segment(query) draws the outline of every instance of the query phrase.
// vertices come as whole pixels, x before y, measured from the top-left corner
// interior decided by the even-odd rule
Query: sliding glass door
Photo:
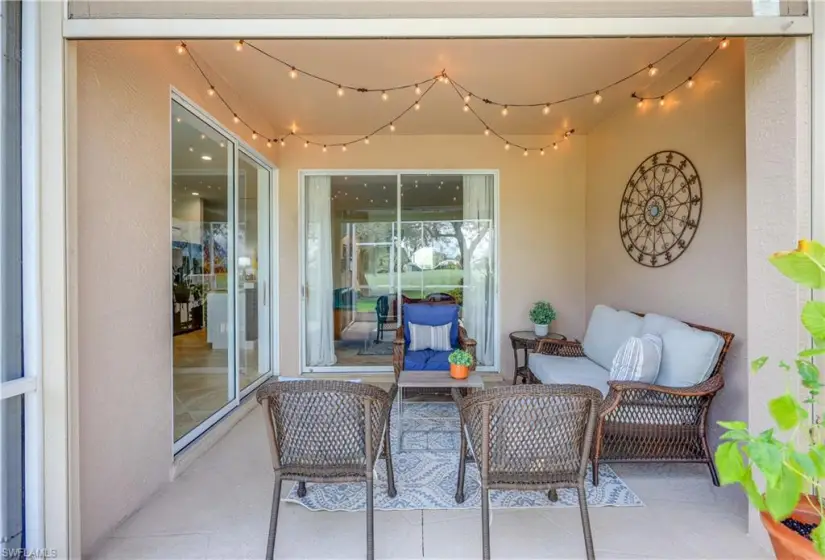
[[[329,174],[305,173],[303,181],[304,223],[302,304],[304,324],[303,371],[390,371],[392,364],[392,344],[402,303],[446,301],[460,305],[462,321],[471,336],[478,341],[478,367],[492,369],[497,366],[496,335],[495,175],[491,173],[447,173],[361,174],[353,171]]]
[[[273,170],[235,137],[183,99],[174,99],[172,103],[172,266],[171,277],[172,287],[174,446],[175,452],[184,447],[236,406],[241,398],[272,372],[272,266],[271,221]]]

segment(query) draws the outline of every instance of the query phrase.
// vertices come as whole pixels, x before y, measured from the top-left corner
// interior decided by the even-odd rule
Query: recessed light
[[[192,192],[192,195],[195,196],[199,196],[199,193],[197,192]]]
[[[200,136],[201,140],[205,140],[206,139],[206,135],[205,134],[201,134]]]
[[[207,188],[210,189],[212,188],[211,185],[207,185]]]
[[[188,148],[190,152],[193,152],[194,150],[195,149],[191,146]]]
[[[220,144],[219,144],[221,148],[224,148],[225,147],[225,143],[224,142],[220,142]]]
[[[181,117],[176,117],[176,122],[179,123],[182,121]]]
[[[204,154],[204,155],[201,156],[201,159],[205,161],[211,161],[212,159],[213,158],[209,155]]]

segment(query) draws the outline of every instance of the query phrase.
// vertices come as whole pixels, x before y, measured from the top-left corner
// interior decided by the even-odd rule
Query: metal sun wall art
[[[692,163],[685,155],[675,151],[668,150],[655,153],[644,160],[633,173],[626,186],[620,206],[619,225],[622,243],[629,256],[639,264],[649,267],[660,267],[672,263],[684,253],[695,236],[700,221],[702,206],[702,190],[699,175]]]

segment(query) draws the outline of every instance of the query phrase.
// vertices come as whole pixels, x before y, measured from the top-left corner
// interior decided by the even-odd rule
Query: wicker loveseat
[[[550,340],[541,341],[529,359],[530,380],[544,384],[571,383],[586,385],[599,389],[604,396],[597,423],[593,447],[591,452],[593,483],[598,485],[598,466],[600,462],[688,462],[703,463],[708,466],[714,485],[719,483],[707,437],[709,407],[714,396],[724,385],[722,373],[724,361],[734,336],[730,333],[653,314],[640,314],[613,310],[604,306],[596,306],[583,342]],[[648,333],[661,335],[663,339],[662,368],[653,384],[609,380],[610,363],[604,363],[628,337]],[[679,336],[718,342],[701,360],[690,362],[695,356],[684,354],[685,348],[678,348]],[[684,383],[690,376],[675,381],[663,368],[683,367],[688,362],[694,363],[696,382],[686,386],[673,386]],[[601,348],[594,348],[593,337],[609,339],[600,341]]]

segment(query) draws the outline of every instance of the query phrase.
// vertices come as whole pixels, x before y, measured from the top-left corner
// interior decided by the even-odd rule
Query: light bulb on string
[[[658,73],[658,68],[654,66],[652,64],[648,66],[648,75],[651,77],[655,77]]]
[[[298,73],[295,67],[292,67],[290,70],[289,75],[291,79],[295,79],[298,77]]]
[[[365,137],[364,140],[364,144],[368,145],[370,144],[370,140],[369,137]]]
[[[181,44],[177,45],[176,50],[179,55],[182,55],[186,53],[186,45],[183,41],[179,43]]]
[[[502,116],[507,116],[509,111],[507,105],[506,105],[502,108],[501,112]]]
[[[659,100],[659,104],[662,108],[665,104],[665,98],[663,95]]]
[[[394,124],[395,123],[390,123],[390,127],[389,127],[391,132],[393,132],[397,129],[396,128]]]
[[[343,97],[345,92],[341,85],[339,85],[337,89],[337,93],[338,97]]]
[[[240,40],[235,43],[235,50],[239,52],[243,50],[244,42],[244,40]]]
[[[309,143],[310,142],[306,141],[304,143],[304,148],[308,148],[309,147]]]
[[[283,147],[286,145],[285,138],[281,138],[280,142],[280,146]]]
[[[253,131],[252,135],[252,139],[255,140],[259,139],[258,138],[258,133]]]
[[[529,153],[527,149],[525,149],[523,153],[523,156],[526,157],[530,154]]]
[[[383,91],[381,95],[381,97],[383,101],[387,101],[389,97],[386,91]]]
[[[323,152],[327,152],[327,146],[325,145],[323,145],[322,150]]]
[[[540,148],[540,155],[543,156],[545,155],[545,152],[543,147],[541,150]]]
[[[645,105],[645,100],[641,98],[639,98],[636,104],[638,108],[642,109]]]
[[[689,77],[686,83],[686,87],[689,89],[691,89],[694,87],[695,83],[692,77]]]
[[[489,136],[490,135],[490,131],[489,128],[485,128],[484,133],[485,136]]]
[[[347,150],[347,146],[345,145],[343,145],[341,146],[342,152],[346,152]]]
[[[207,91],[208,96],[212,97],[213,96],[216,94],[215,90],[211,85]]]
[[[465,104],[463,106],[463,111],[465,112],[469,112],[470,108],[469,105]]]
[[[544,115],[548,115],[550,113],[551,109],[549,104],[548,104],[543,107],[542,111]]]
[[[601,94],[597,91],[594,96],[593,99],[593,103],[595,104],[599,104],[601,103],[603,99]]]
[[[509,142],[505,142],[504,150],[505,148],[505,150],[509,150],[510,148],[510,144]]]
[[[722,49],[726,49],[729,45],[730,42],[728,38],[724,38],[720,41],[719,46],[719,48]]]
[[[416,102],[414,105],[414,109],[417,111],[420,110],[420,103]]]
[[[421,89],[417,83],[415,86],[415,90],[414,90],[416,95],[421,95]]]
[[[469,103],[471,99],[471,95],[470,94],[466,94],[463,99],[465,103]]]
[[[233,114],[233,121],[236,125],[237,124],[241,121],[240,120],[236,113],[234,116]]]
[[[554,142],[552,146],[554,150],[558,150],[558,144]]]
[[[271,148],[272,144],[270,140],[267,140],[266,145],[267,148]]]

